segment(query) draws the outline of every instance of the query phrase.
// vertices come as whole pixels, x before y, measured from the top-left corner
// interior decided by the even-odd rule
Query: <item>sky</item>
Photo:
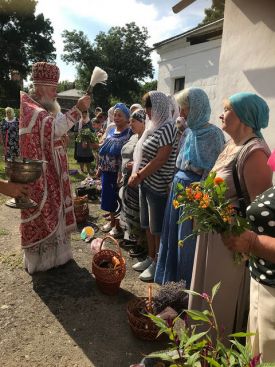
[[[57,57],[56,62],[61,71],[60,80],[65,80],[74,81],[76,77],[76,72],[74,64],[67,64],[60,59],[63,52],[63,42],[61,34],[65,30],[73,31],[71,30],[83,31],[90,41],[93,42],[97,34],[102,31],[107,32],[113,26],[122,26],[133,21],[140,27],[146,27],[150,37],[148,41],[149,46],[184,32],[189,29],[194,28],[204,17],[204,9],[211,6],[212,0],[198,0],[184,10],[177,14],[173,14],[172,7],[180,0],[39,0],[36,9],[36,14],[43,13],[44,17],[50,19],[52,25],[54,29],[53,39],[55,43]],[[157,78],[158,66],[158,55],[154,50],[152,57],[155,78]]]

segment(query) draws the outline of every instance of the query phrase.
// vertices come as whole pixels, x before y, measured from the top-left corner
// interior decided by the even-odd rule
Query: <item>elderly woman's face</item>
[[[134,134],[140,134],[144,131],[145,125],[144,123],[137,120],[133,118],[130,119],[130,124],[131,130],[132,130]]]
[[[11,110],[7,110],[6,113],[7,116],[10,120],[12,118],[12,114],[13,115]]]
[[[185,107],[180,107],[180,117],[183,117],[186,121],[189,113],[189,109],[186,105]]]
[[[222,122],[222,126],[221,127],[223,131],[227,132],[230,136],[235,135],[235,133],[238,129],[241,123],[240,119],[238,117],[232,108],[228,103],[225,103],[224,106],[224,112],[218,117],[220,118]]]
[[[117,109],[116,109],[114,113],[114,121],[116,125],[118,128],[126,126],[128,123],[129,122],[125,115],[121,110]]]

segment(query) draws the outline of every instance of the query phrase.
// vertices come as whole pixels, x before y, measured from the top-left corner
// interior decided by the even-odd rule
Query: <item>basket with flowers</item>
[[[204,181],[193,183],[190,186],[186,187],[179,183],[176,188],[175,196],[173,202],[174,207],[182,209],[179,221],[181,223],[190,220],[194,220],[192,233],[180,241],[179,245],[183,245],[185,240],[189,237],[204,233],[214,232],[222,234],[229,234],[238,235],[250,228],[246,219],[239,215],[237,210],[226,197],[226,192],[228,191],[228,187],[225,181],[220,177],[216,176],[216,172],[211,172]],[[237,262],[241,259],[240,254],[234,254],[235,259]]]

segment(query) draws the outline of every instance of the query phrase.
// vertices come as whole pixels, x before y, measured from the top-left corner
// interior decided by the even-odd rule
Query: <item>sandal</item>
[[[129,250],[129,253],[130,257],[138,257],[142,256],[146,254],[146,249],[143,247],[139,245],[137,245],[135,246]]]
[[[136,241],[126,240],[128,239],[124,239],[120,242],[120,246],[127,249],[128,248],[132,248],[136,246]]]

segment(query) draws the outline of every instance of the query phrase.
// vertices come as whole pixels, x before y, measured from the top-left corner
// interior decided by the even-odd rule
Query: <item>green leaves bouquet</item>
[[[84,143],[82,142],[91,143],[98,143],[99,141],[97,135],[89,129],[81,129],[78,134],[76,138],[76,142],[79,143]]]

